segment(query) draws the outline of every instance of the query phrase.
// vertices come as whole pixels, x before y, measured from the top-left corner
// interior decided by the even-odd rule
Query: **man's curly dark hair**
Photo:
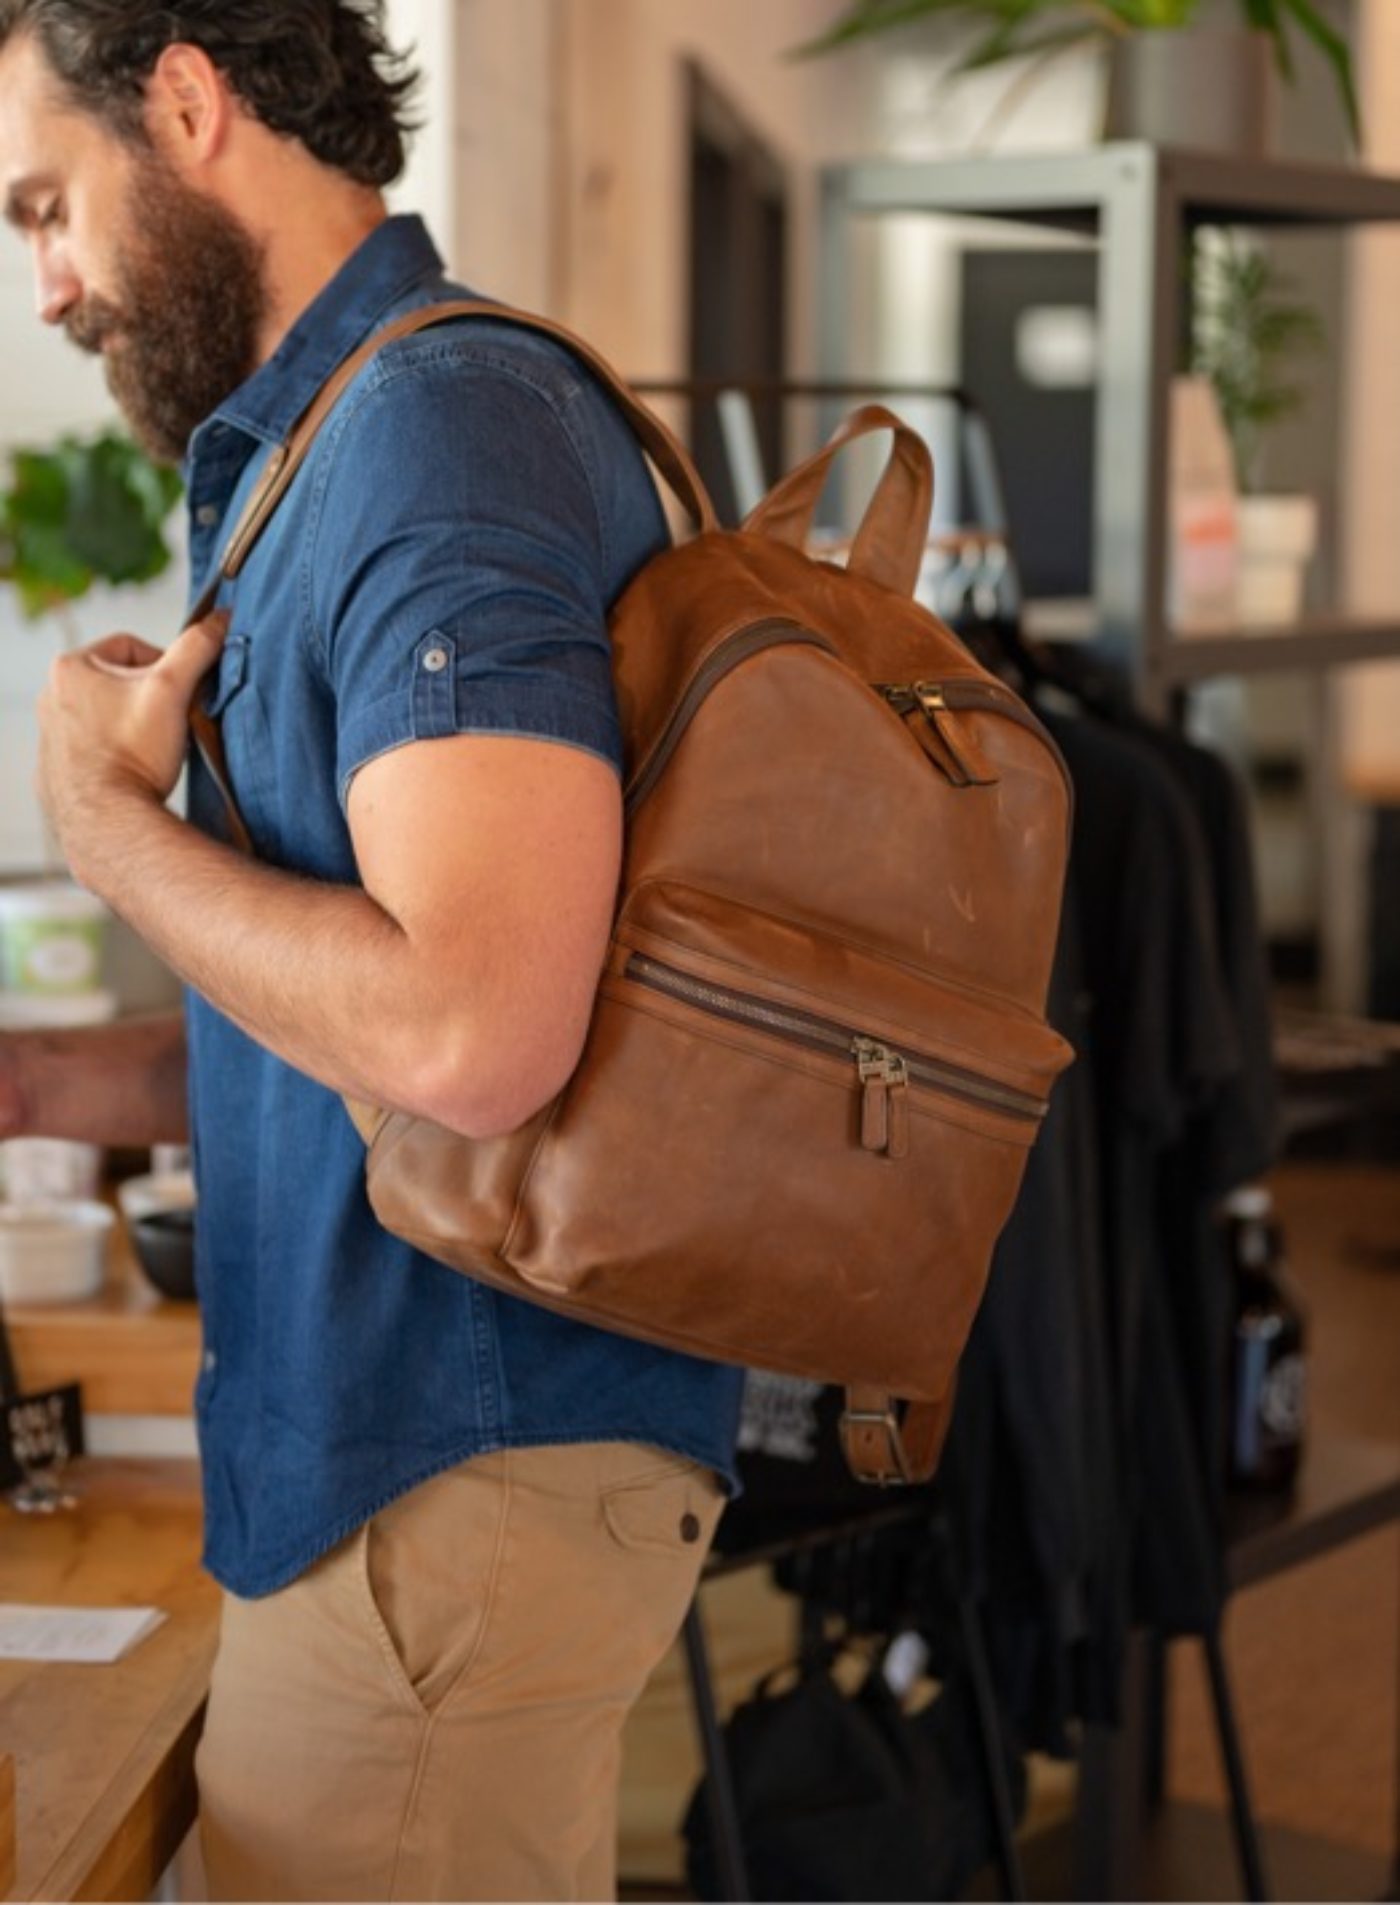
[[[298,139],[316,158],[366,186],[384,187],[404,170],[406,136],[416,128],[408,109],[419,77],[386,38],[383,0],[0,0],[0,48],[16,33],[31,33],[74,104],[94,115],[125,140],[143,142],[145,87],[164,48],[181,42],[203,49],[250,112],[272,131]]]

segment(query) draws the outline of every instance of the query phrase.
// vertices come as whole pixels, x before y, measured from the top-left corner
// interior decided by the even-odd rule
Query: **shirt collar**
[[[200,428],[191,447],[192,457],[202,437],[218,424],[231,425],[265,442],[282,442],[338,365],[373,332],[393,306],[422,286],[443,278],[445,266],[422,220],[414,215],[397,215],[378,225],[292,326],[270,360],[241,385]]]

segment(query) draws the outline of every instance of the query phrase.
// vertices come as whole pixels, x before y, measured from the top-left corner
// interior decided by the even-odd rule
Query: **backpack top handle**
[[[914,595],[925,555],[934,496],[933,458],[927,444],[918,433],[886,407],[873,403],[854,412],[819,453],[786,477],[745,521],[744,530],[803,550],[809,539],[820,498],[838,456],[853,442],[887,429],[894,434],[891,458],[854,541],[849,563],[850,571],[905,596]]]

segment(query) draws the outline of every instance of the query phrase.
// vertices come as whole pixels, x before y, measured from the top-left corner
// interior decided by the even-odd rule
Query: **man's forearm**
[[[363,1101],[421,1110],[419,1085],[431,1071],[455,1060],[451,1048],[460,1018],[461,975],[432,975],[396,921],[361,889],[323,884],[248,860],[152,803],[131,800],[113,812],[82,876],[175,972],[258,1043],[333,1090]]]
[[[72,1031],[41,1031],[0,1035],[0,1137],[37,1136],[140,1149],[157,1144],[183,1142],[188,1134],[184,1017],[177,1013]]]

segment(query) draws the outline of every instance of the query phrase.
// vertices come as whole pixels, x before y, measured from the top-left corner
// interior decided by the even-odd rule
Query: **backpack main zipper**
[[[735,1023],[763,1030],[785,1041],[827,1055],[847,1058],[854,1064],[862,1096],[861,1132],[863,1148],[898,1158],[908,1154],[907,1093],[911,1081],[956,1098],[1030,1122],[1040,1122],[1048,1111],[1048,1101],[989,1079],[976,1072],[926,1055],[899,1051],[881,1039],[817,1015],[774,1004],[756,996],[694,978],[644,954],[630,955],[624,974],[638,984]]]
[[[723,640],[701,666],[678,702],[627,792],[625,806],[628,818],[641,805],[663,773],[685,731],[713,689],[727,674],[766,649],[787,645],[814,646],[835,657],[839,652],[832,642],[794,622],[780,618],[768,618],[742,628]]]

